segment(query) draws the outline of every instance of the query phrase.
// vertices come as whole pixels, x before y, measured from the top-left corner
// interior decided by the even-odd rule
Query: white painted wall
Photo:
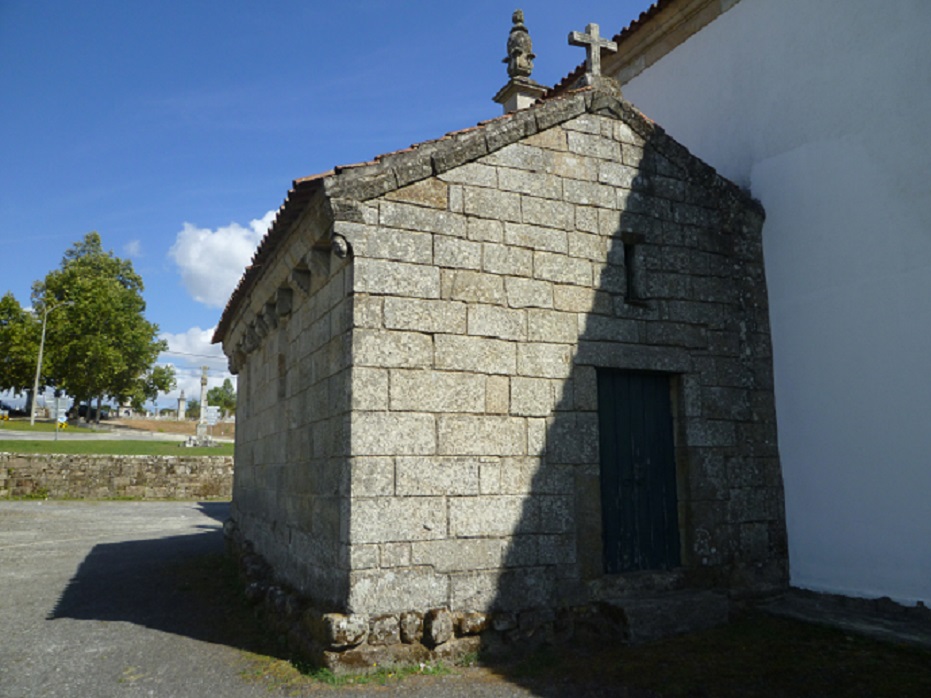
[[[751,190],[767,210],[764,239],[771,307],[780,447],[785,480],[792,584],[799,587],[866,597],[887,595],[903,603],[931,602],[931,39],[931,2],[920,0],[741,0],[736,6],[624,87],[624,96],[720,172]]]

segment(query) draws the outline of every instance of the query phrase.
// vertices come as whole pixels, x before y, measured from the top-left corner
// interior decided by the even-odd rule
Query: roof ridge
[[[341,206],[349,200],[365,201],[434,175],[445,172],[587,111],[591,103],[593,88],[583,88],[537,103],[526,109],[485,120],[473,126],[447,133],[439,138],[415,144],[405,149],[376,156],[373,160],[336,166],[331,170],[311,176],[295,179],[267,232],[260,241],[248,265],[227,302],[213,336],[213,343],[221,341],[234,309],[251,288],[265,260],[271,255],[314,193],[322,189],[331,202],[334,214],[350,215],[355,206]]]
[[[324,194],[332,221],[362,222],[363,214],[358,204],[430,177],[436,176],[585,113],[607,116],[623,121],[662,155],[671,160],[694,168],[694,177],[710,186],[723,187],[733,195],[748,196],[689,151],[627,101],[593,87],[567,90],[559,95],[538,101],[531,107],[481,122],[475,126],[447,133],[442,137],[378,156],[374,160],[340,166],[326,172],[295,180],[268,231],[258,245],[252,259],[227,303],[214,334],[213,342],[221,341],[237,307],[256,281],[264,263],[273,254],[314,195]]]
[[[336,168],[336,176],[324,181],[327,195],[337,197],[349,197],[360,200],[367,200],[431,176],[437,175],[580,114],[587,110],[592,88],[568,91],[550,100],[541,100],[526,109],[482,121],[471,127],[449,132],[438,138],[421,142],[410,147],[376,156],[374,161]]]

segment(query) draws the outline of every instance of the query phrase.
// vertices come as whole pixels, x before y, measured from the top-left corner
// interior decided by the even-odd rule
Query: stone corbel
[[[246,340],[252,349],[257,349],[262,340],[262,336],[256,327],[254,322],[250,322],[246,329]]]
[[[277,306],[275,297],[274,297],[266,303],[262,315],[262,317],[270,329],[276,329],[278,326],[278,317]]]
[[[238,345],[237,348],[229,355],[228,363],[230,371],[233,375],[237,375],[245,363],[246,355]]]
[[[295,286],[305,293],[309,293],[311,288],[311,271],[303,261],[298,266],[293,269],[291,273],[291,280]]]
[[[334,255],[340,259],[345,259],[351,254],[351,246],[344,236],[339,234],[333,233],[331,239],[331,248]]]
[[[304,261],[310,271],[311,278],[328,278],[330,270],[330,256],[327,250],[314,248],[304,257]]]
[[[277,290],[274,307],[277,316],[283,318],[291,314],[293,307],[293,291],[290,287],[284,286]]]
[[[264,317],[263,312],[257,315],[253,324],[255,330],[259,338],[261,339],[268,335],[270,328]]]
[[[257,332],[254,323],[250,323],[246,329],[243,341],[243,345],[247,352],[251,352],[258,348],[261,338]]]

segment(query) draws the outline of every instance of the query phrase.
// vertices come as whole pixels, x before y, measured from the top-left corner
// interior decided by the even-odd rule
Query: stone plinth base
[[[705,590],[683,591],[605,601],[558,609],[529,609],[517,612],[495,612],[452,610],[447,608],[413,609],[398,613],[370,614],[349,614],[324,610],[276,580],[272,569],[240,534],[234,521],[228,521],[224,527],[228,550],[238,562],[245,586],[245,595],[272,631],[285,640],[291,651],[315,664],[337,672],[358,672],[377,666],[454,660],[478,652],[486,656],[518,656],[546,645],[616,642],[636,643],[708,628],[728,622],[730,602],[725,594]]]
[[[623,612],[627,621],[627,639],[633,644],[652,641],[684,632],[695,632],[728,623],[731,602],[726,595],[708,591],[682,591],[649,597],[628,599],[620,599],[611,603]]]
[[[195,435],[188,437],[184,444],[185,447],[213,447],[217,445],[217,443],[207,435]]]

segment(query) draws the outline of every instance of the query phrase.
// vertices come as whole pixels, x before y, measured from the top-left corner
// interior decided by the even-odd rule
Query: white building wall
[[[931,40],[931,4],[925,0],[744,0],[625,86],[624,96],[722,174],[747,187],[767,210],[764,238],[773,337],[780,447],[785,480],[792,584],[799,587],[866,597],[886,595],[904,603],[931,602]]]

